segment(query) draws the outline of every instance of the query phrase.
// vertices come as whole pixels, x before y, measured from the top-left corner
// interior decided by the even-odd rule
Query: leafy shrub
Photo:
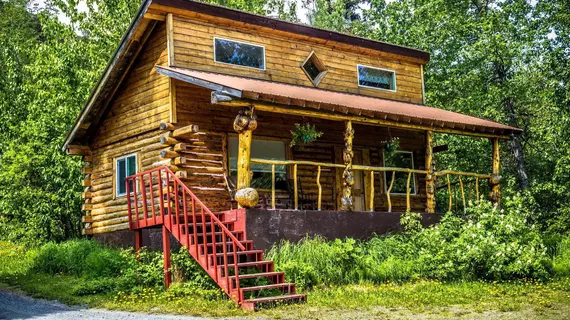
[[[557,276],[570,276],[570,235],[568,235],[559,242],[557,247],[556,252],[553,263],[553,268]]]
[[[103,293],[112,292],[116,289],[117,285],[116,279],[112,278],[94,278],[82,283],[74,286],[72,290],[72,294],[79,296],[84,296]]]
[[[325,285],[368,282],[398,281],[420,279],[463,280],[506,280],[526,278],[546,278],[551,270],[551,262],[537,228],[527,222],[530,212],[526,210],[520,198],[505,198],[503,202],[504,207],[500,211],[488,202],[482,202],[470,207],[466,213],[466,218],[460,218],[451,213],[444,216],[439,224],[428,228],[420,228],[419,215],[411,213],[404,215],[400,221],[406,233],[374,237],[367,242],[358,242],[352,239],[338,240],[327,242],[323,238],[304,239],[295,245],[285,241],[270,250],[268,257],[274,260],[278,269],[286,272],[291,281],[295,281],[301,286],[309,287],[321,284]]]

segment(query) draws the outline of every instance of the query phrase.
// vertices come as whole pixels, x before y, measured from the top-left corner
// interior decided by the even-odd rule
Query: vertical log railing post
[[[449,174],[446,175],[448,190],[448,212],[451,212],[452,210],[452,204],[453,206],[452,198],[451,187],[450,178]]]
[[[388,205],[388,212],[392,212],[392,205],[390,195],[391,190],[392,190],[395,178],[395,176],[396,172],[394,170],[392,173],[391,181],[386,193]]]
[[[321,171],[321,167],[319,164],[317,172],[317,182],[318,190],[317,207],[318,211],[321,211],[322,192],[322,187],[320,181]]]
[[[426,131],[426,144],[425,167],[426,171],[428,172],[426,176],[426,192],[427,198],[426,211],[429,213],[434,213],[436,204],[435,201],[435,179],[433,163],[433,131]]]
[[[477,203],[480,199],[479,190],[479,177],[476,177],[475,180],[475,185],[476,197],[476,201]]]
[[[297,164],[295,163],[293,167],[293,176],[294,194],[294,210],[298,210],[298,185],[297,168]]]
[[[408,171],[408,175],[406,189],[406,204],[407,212],[411,211],[411,207],[410,192],[410,186],[412,173]]]
[[[461,193],[462,199],[463,209],[465,213],[466,210],[466,202],[464,188],[463,182],[461,176],[462,175],[458,175],[458,179],[459,179]]]
[[[351,211],[353,208],[352,191],[352,187],[354,184],[354,176],[352,167],[353,157],[354,156],[353,149],[353,145],[354,131],[352,127],[352,122],[349,120],[345,122],[345,132],[344,136],[345,148],[343,151],[343,160],[345,167],[342,177],[342,187],[341,210],[346,211]]]
[[[275,178],[275,164],[273,164],[272,167],[272,188],[271,192],[272,204],[272,209],[275,210],[276,208],[276,201],[275,196],[276,198],[275,183],[276,183]]]
[[[369,176],[370,174],[369,190],[369,194],[367,195],[369,202],[369,210],[370,212],[374,212],[374,171],[372,170],[370,170]]]
[[[491,139],[492,143],[492,170],[491,179],[489,180],[491,188],[491,201],[496,205],[500,200],[501,195],[500,188],[500,179],[501,181],[500,172],[500,157],[499,140],[500,139],[496,138]]]

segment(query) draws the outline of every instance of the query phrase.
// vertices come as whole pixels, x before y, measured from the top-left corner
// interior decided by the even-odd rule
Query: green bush
[[[470,207],[463,218],[450,213],[444,216],[439,224],[428,228],[420,228],[419,215],[411,213],[402,217],[403,234],[379,236],[364,242],[358,242],[352,239],[338,240],[327,242],[323,238],[304,239],[296,245],[285,241],[270,250],[268,257],[274,260],[278,269],[285,271],[290,281],[295,281],[301,286],[328,285],[367,282],[401,281],[419,279],[462,280],[505,280],[529,278],[546,278],[551,270],[551,262],[537,228],[527,221],[530,214],[525,208],[521,198],[504,198],[503,208],[499,210],[486,201]]]
[[[553,268],[557,276],[570,276],[570,235],[568,235],[559,242],[557,246],[555,255],[553,263]]]

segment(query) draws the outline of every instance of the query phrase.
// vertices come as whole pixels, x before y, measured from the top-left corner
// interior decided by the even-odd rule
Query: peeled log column
[[[500,175],[500,157],[499,140],[500,139],[496,138],[491,139],[493,149],[492,160],[492,173],[491,178],[489,182],[491,188],[491,192],[490,196],[492,203],[497,204],[500,200],[501,195],[500,188],[500,182],[502,178]]]
[[[352,123],[350,120],[345,122],[346,127],[345,132],[344,138],[345,144],[345,148],[343,151],[343,160],[345,167],[342,177],[342,191],[341,206],[340,210],[346,211],[350,211],[353,209],[352,192],[352,187],[354,184],[354,178],[352,166],[353,156],[354,156],[353,149],[353,143],[354,131],[352,127]]]
[[[433,131],[426,131],[426,148],[425,167],[427,172],[426,179],[426,190],[427,200],[426,209],[427,213],[434,213],[436,204],[435,199],[435,180],[433,162]]]
[[[235,197],[241,207],[250,207],[257,204],[258,198],[257,192],[253,189],[249,190],[251,183],[251,165],[250,161],[252,136],[253,132],[257,127],[257,120],[253,113],[253,108],[248,108],[250,109],[241,110],[235,119],[233,125],[234,129],[239,135],[238,141],[239,141],[237,165],[237,187],[238,191]],[[241,189],[249,189],[243,191]]]

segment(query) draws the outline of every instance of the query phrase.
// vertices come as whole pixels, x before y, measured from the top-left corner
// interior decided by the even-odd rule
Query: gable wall
[[[138,156],[138,172],[152,168],[152,164],[160,159],[159,154],[163,147],[159,143],[159,135],[164,132],[158,130],[160,122],[169,122],[170,116],[169,91],[169,79],[156,73],[155,64],[165,65],[167,61],[166,36],[165,24],[161,23],[156,26],[114,97],[91,144],[92,156],[92,161],[89,165],[92,172],[90,176],[91,186],[85,190],[91,193],[91,197],[86,199],[89,209],[87,214],[93,222],[87,232],[93,234],[124,229],[128,229],[127,204],[126,197],[115,197],[115,191],[114,158],[136,153]]]
[[[165,14],[173,11],[173,28],[174,66],[280,82],[313,87],[312,83],[300,67],[313,50],[319,59],[326,65],[328,72],[318,86],[319,88],[422,104],[422,71],[420,62],[407,57],[357,47],[305,36],[282,32],[238,22],[154,5],[148,11],[154,14]],[[240,41],[265,46],[266,70],[261,70],[218,63],[214,62],[213,37]],[[396,74],[396,92],[358,87],[357,76],[357,64],[393,70]]]

